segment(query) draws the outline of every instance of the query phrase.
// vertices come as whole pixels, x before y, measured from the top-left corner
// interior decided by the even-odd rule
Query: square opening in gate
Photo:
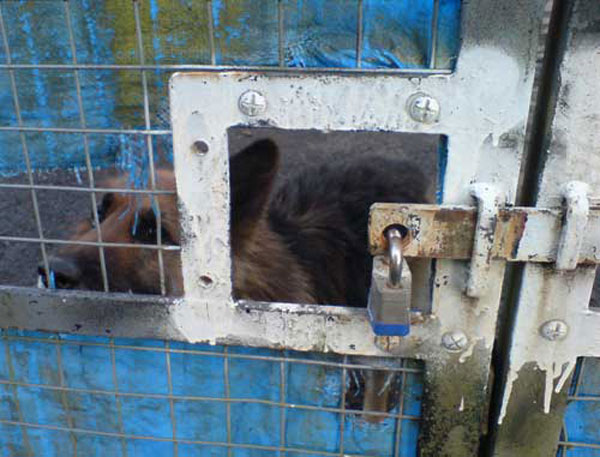
[[[445,157],[445,137],[438,135],[380,132],[349,132],[293,131],[270,128],[249,128],[235,127],[228,130],[230,153],[230,190],[231,206],[230,233],[234,298],[256,301],[338,305],[366,308],[368,291],[371,279],[372,257],[368,248],[368,223],[370,206],[374,203],[433,203],[441,196]],[[418,281],[427,289],[430,269],[417,265]]]

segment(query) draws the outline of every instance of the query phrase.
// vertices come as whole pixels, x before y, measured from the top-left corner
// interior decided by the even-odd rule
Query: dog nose
[[[69,259],[60,257],[54,257],[49,259],[49,278],[47,277],[45,268],[43,262],[38,265],[38,272],[42,285],[47,288],[68,289],[77,288],[80,282],[81,273],[75,262]]]

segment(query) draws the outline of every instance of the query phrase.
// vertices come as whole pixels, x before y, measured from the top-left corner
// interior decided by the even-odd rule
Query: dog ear
[[[231,212],[231,230],[233,243],[249,238],[257,224],[264,214],[279,166],[279,150],[275,143],[267,138],[255,142],[241,151],[230,159]]]

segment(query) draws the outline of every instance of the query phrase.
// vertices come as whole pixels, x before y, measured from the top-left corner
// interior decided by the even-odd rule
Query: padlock
[[[375,256],[373,260],[372,276],[368,304],[368,314],[374,333],[381,336],[405,336],[409,334],[410,328],[410,312],[412,277],[408,266],[402,254],[402,235],[398,229],[393,228],[386,231],[386,237],[388,241],[388,251],[386,256]]]

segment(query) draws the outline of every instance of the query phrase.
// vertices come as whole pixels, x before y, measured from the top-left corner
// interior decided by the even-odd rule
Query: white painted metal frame
[[[545,373],[546,383],[543,408],[546,413],[550,411],[552,395],[562,390],[574,368],[577,357],[586,356],[600,357],[600,310],[588,307],[596,271],[595,265],[575,269],[582,238],[590,233],[598,241],[600,235],[589,223],[586,231],[587,203],[581,197],[586,194],[596,196],[600,195],[600,82],[598,76],[600,65],[599,39],[600,7],[596,1],[575,0],[569,22],[564,53],[559,67],[560,83],[551,126],[547,159],[541,172],[540,185],[537,202],[537,207],[552,207],[564,203],[571,206],[574,217],[567,217],[567,226],[572,225],[573,237],[561,236],[562,254],[558,253],[557,266],[526,265],[517,308],[517,313],[510,351],[507,384],[503,400],[502,420],[511,399],[513,385],[524,367],[532,364]],[[543,337],[541,330],[543,323],[556,319],[565,323],[568,331],[565,337],[552,340]]]
[[[470,204],[469,182],[492,182],[512,203],[516,188],[522,148],[522,141],[531,92],[533,60],[523,60],[498,47],[480,45],[463,48],[456,74],[423,78],[407,78],[383,76],[283,75],[240,72],[175,74],[171,81],[171,106],[176,174],[181,205],[183,235],[182,255],[185,295],[172,314],[173,324],[191,341],[223,342],[237,340],[247,344],[303,350],[321,350],[352,354],[383,355],[370,328],[365,310],[278,303],[271,304],[237,303],[232,299],[230,248],[228,239],[229,215],[228,150],[227,129],[233,125],[272,126],[284,129],[309,129],[347,131],[385,131],[441,134],[449,136],[447,169],[444,179],[444,203]],[[477,299],[464,296],[464,279],[468,265],[464,262],[438,261],[431,316],[414,323],[410,336],[395,342],[395,353],[427,359],[439,351],[441,334],[462,328],[468,335],[469,343],[465,356],[479,343],[491,350],[504,270],[504,262],[493,261],[488,274],[490,283],[486,293]],[[424,124],[413,121],[404,110],[408,98],[419,91],[439,100],[442,114],[436,124]],[[266,109],[260,114],[248,117],[238,109],[239,96],[249,90],[257,91],[266,98]],[[205,141],[210,150],[205,154],[197,154],[192,146],[198,140]]]

